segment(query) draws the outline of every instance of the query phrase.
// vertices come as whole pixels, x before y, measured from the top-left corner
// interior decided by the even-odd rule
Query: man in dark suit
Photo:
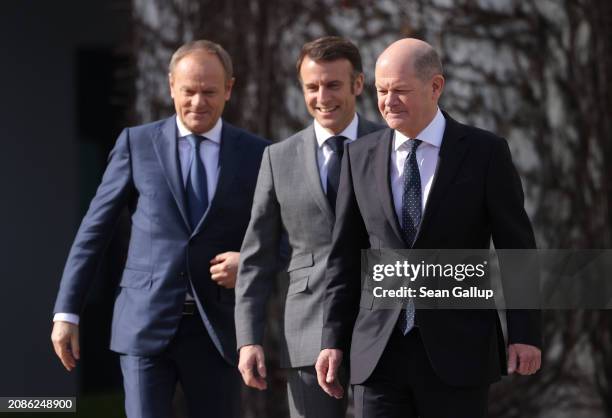
[[[390,45],[377,60],[375,75],[379,109],[390,128],[367,136],[347,147],[344,157],[333,242],[326,273],[327,287],[322,348],[316,366],[320,385],[332,396],[341,397],[344,393],[335,373],[344,353],[350,348],[351,381],[354,385],[356,417],[476,418],[485,416],[488,388],[507,369],[504,344],[499,318],[494,310],[415,310],[414,303],[407,303],[404,309],[373,309],[372,293],[360,289],[360,249],[489,249],[491,238],[497,249],[535,249],[534,235],[523,205],[522,187],[506,141],[489,132],[458,123],[437,107],[445,83],[439,57],[429,44],[415,39],[403,39]],[[507,311],[509,349],[507,371],[526,375],[535,373],[541,365],[539,313],[534,311]]]
[[[274,284],[279,262],[279,246],[285,233],[290,249],[290,260],[287,268],[289,283],[283,296],[284,304],[283,327],[281,331],[281,366],[288,369],[289,410],[292,417],[344,417],[347,402],[328,397],[318,385],[314,365],[319,352],[323,319],[324,273],[330,247],[343,144],[383,127],[356,114],[356,99],[362,92],[364,79],[360,54],[356,46],[346,39],[335,37],[323,37],[304,45],[297,62],[297,70],[307,107],[314,120],[309,127],[270,147],[264,153],[256,189],[251,219],[241,251],[241,258],[236,291],[236,310],[237,344],[240,351],[240,370],[247,385],[260,389],[266,388],[264,352],[262,347],[267,299]]]
[[[222,121],[221,116],[225,103],[229,100],[234,81],[230,56],[222,47],[212,42],[201,40],[185,44],[174,53],[169,66],[169,84],[176,111],[176,116],[140,126],[127,128],[121,133],[111,154],[102,181],[80,226],[65,267],[56,303],[52,340],[56,352],[67,369],[72,371],[79,357],[78,320],[89,285],[122,209],[128,208],[131,215],[131,233],[126,265],[117,291],[112,324],[111,349],[119,353],[126,397],[125,404],[128,417],[169,417],[176,381],[181,381],[190,416],[238,417],[240,377],[236,369],[235,331],[233,318],[235,274],[239,250],[250,216],[250,210],[262,153],[268,142]]]

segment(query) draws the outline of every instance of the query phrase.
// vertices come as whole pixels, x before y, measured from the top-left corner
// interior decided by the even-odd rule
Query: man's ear
[[[437,74],[432,77],[431,83],[433,98],[437,100],[441,95],[445,84],[445,80],[444,78],[441,74]]]
[[[170,92],[171,97],[174,98],[174,91],[173,93],[174,81],[173,75],[172,73],[168,73],[168,80]]]
[[[364,74],[362,73],[358,73],[355,77],[353,83],[353,87],[352,91],[355,96],[359,96],[362,93],[364,85]]]
[[[226,82],[225,93],[225,100],[228,102],[231,96],[232,89],[235,83],[235,79],[233,76],[231,79]]]

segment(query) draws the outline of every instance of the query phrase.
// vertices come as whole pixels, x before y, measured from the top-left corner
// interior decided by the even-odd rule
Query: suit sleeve
[[[125,129],[120,135],[109,157],[108,163],[100,185],[82,221],[70,251],[63,273],[58,294],[53,312],[80,314],[86,294],[97,271],[101,259],[117,223],[122,209],[126,206],[133,189],[129,140],[129,130]]]
[[[331,250],[328,260],[325,279],[326,285],[324,304],[324,318],[321,349],[330,348],[340,349],[346,352],[349,348],[354,324],[358,313],[361,287],[360,265],[361,257],[361,249],[368,248],[368,235],[355,197],[350,159],[350,146],[348,146],[343,157],[341,175],[336,207],[336,220],[334,228]]]
[[[251,217],[241,249],[240,262],[235,292],[236,297],[235,314],[237,349],[245,345],[262,344],[263,338],[267,301],[274,285],[279,263],[282,228],[280,208],[276,195],[270,156],[270,150],[268,146],[264,151],[254,195]]]
[[[502,140],[498,144],[493,152],[489,167],[489,173],[487,183],[487,199],[488,211],[491,221],[493,243],[496,249],[509,249],[534,250],[536,246],[533,230],[524,208],[524,196],[520,178],[512,161],[510,150],[506,141]],[[515,298],[527,297],[533,298],[539,291],[538,273],[533,269],[534,263],[528,263],[525,257],[532,257],[532,251],[523,251],[516,253],[502,251],[500,257],[504,290],[507,304],[516,306],[522,302]],[[508,309],[506,313],[508,330],[508,339],[510,344],[520,343],[532,345],[542,347],[541,324],[541,314],[539,310],[533,309]],[[515,281],[511,285],[507,280]],[[511,302],[508,297],[514,298]]]

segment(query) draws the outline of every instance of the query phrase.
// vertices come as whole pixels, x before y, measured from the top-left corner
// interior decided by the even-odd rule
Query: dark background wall
[[[0,213],[2,229],[0,275],[1,336],[0,351],[0,396],[75,396],[83,368],[68,374],[56,359],[50,343],[52,308],[64,261],[87,201],[93,192],[109,145],[102,141],[109,141],[117,121],[111,120],[114,107],[105,100],[113,91],[103,88],[112,75],[117,50],[127,33],[130,2],[95,0],[50,2],[35,0],[3,2],[0,8],[0,47],[2,62],[0,69],[3,97],[1,104],[2,125],[0,189],[3,195]],[[95,338],[108,334],[107,323],[90,330]],[[91,118],[95,109],[100,119]]]

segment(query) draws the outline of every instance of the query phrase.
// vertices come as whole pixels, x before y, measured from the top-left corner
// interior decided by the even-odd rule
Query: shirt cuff
[[[75,314],[67,313],[56,313],[53,318],[53,322],[62,321],[71,323],[75,325],[79,325],[79,315]]]

